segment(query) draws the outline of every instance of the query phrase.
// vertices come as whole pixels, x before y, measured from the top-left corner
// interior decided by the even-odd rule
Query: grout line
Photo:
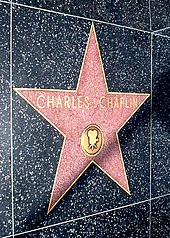
[[[38,231],[57,226],[66,224],[74,222],[88,218],[107,213],[118,210],[125,208],[126,208],[136,205],[148,202],[150,200],[145,200],[138,202],[131,204],[130,204],[123,206],[112,209],[106,210],[101,212],[95,213],[81,217],[65,221],[50,225],[43,227],[42,227],[35,229],[24,232],[19,233],[15,234],[15,236],[22,235],[20,234],[25,234]]]
[[[157,36],[163,37],[169,39],[170,39],[170,36],[163,35],[158,33],[155,33],[153,32],[154,35]]]
[[[169,29],[170,29],[170,25],[169,27],[167,27],[157,30],[153,31],[153,33],[158,33],[156,32],[163,31]]]
[[[10,1],[0,0],[0,3],[5,3],[10,4]]]
[[[11,238],[12,236],[12,234],[7,236],[1,237],[4,238]]]
[[[151,83],[150,88],[151,92],[150,93],[150,199],[149,216],[149,238],[151,238],[151,205],[152,201],[151,203],[152,195],[152,96],[153,82],[152,84],[153,76],[153,34],[151,34],[151,51],[150,49],[151,54],[150,65],[151,63],[150,70],[151,68],[150,77],[151,77],[150,80]]]
[[[13,117],[12,119],[12,108],[13,110],[12,105],[12,8],[13,4],[12,6],[12,1],[10,1],[10,132],[11,148],[11,188],[12,204],[12,235],[14,238],[14,208],[13,197],[14,193],[13,188],[13,141],[12,128],[13,130],[12,125],[13,127],[12,121]]]
[[[155,200],[161,198],[163,198],[167,196],[170,196],[170,193],[168,193],[166,194],[155,197],[154,197],[150,200]]]
[[[15,236],[22,235],[20,234],[25,234],[37,231],[46,229],[48,228],[57,226],[66,224],[77,221],[92,217],[99,215],[105,214],[113,211],[119,210],[125,208],[132,207],[130,206],[138,205],[143,203],[148,202],[152,200],[157,200],[155,199],[162,198],[168,196],[170,196],[170,193],[156,197],[153,197],[155,198],[145,200],[131,204],[126,205],[119,207],[107,210],[101,212],[95,213],[81,217],[65,221],[50,225],[43,227],[38,228],[33,230],[31,230],[24,232],[15,234]]]
[[[151,4],[151,0],[149,0],[149,11],[150,25],[150,31],[152,31],[152,17]]]
[[[70,220],[65,221],[50,225],[46,226],[31,230],[15,234],[15,236],[22,235],[22,234],[26,234],[42,230],[53,227],[66,224],[77,221],[81,220],[95,216],[108,213],[114,211],[129,207],[136,205],[142,204],[143,203],[151,201],[149,200],[154,200],[165,197],[170,196],[170,193],[169,193],[167,194],[166,194],[155,197],[154,198],[145,200],[131,204],[130,204],[123,206],[115,208],[100,212],[89,215],[82,217],[77,218]],[[11,238],[11,235],[6,236],[2,237],[3,238]]]
[[[170,193],[166,194],[155,197],[154,198],[145,200],[131,204],[126,205],[119,207],[107,210],[101,212],[95,213],[81,217],[69,220],[68,220],[61,222],[46,226],[31,230],[19,233],[17,233],[16,232],[15,237],[23,234],[26,234],[42,230],[50,228],[61,225],[63,225],[74,222],[88,218],[93,217],[99,215],[105,214],[110,212],[122,209],[134,206],[135,205],[144,204],[142,203],[151,202],[149,201],[154,200],[168,196],[170,196]],[[7,238],[11,236],[6,236],[8,237],[4,237],[2,238]]]
[[[32,9],[46,12],[51,13],[52,13],[65,16],[81,19],[91,21],[98,23],[106,24],[109,25],[122,28],[128,29],[141,32],[150,34],[150,31],[148,31],[144,30],[131,27],[126,26],[108,22],[95,19],[86,17],[79,16],[66,13],[60,12],[53,10],[46,9],[38,7],[31,6],[23,4],[15,3],[13,3],[13,5],[23,7]]]

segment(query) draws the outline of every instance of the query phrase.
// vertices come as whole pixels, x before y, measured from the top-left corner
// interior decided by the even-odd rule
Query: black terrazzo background
[[[72,89],[76,88],[78,78],[86,46],[91,23],[86,21],[54,14],[41,12],[36,10],[15,7],[13,15],[13,31],[14,37],[13,42],[14,50],[13,79],[15,87],[20,87],[63,88]],[[125,92],[150,92],[150,35],[145,33],[120,28],[101,24],[95,24],[102,57],[109,89],[111,91],[115,90]]]
[[[14,7],[13,18],[13,36],[14,34],[13,43],[14,50],[13,59],[13,79],[15,87],[30,87],[53,88],[66,88],[71,89],[76,87],[80,69],[86,46],[90,26],[90,22],[86,24],[84,21],[75,18],[65,17],[58,15],[25,8]]]
[[[127,204],[143,200],[149,199],[149,113],[150,109],[149,102],[145,103],[138,112],[120,133],[120,137],[127,174],[132,192],[131,196],[128,195],[97,168],[95,166],[91,166],[75,185],[49,215],[47,215],[47,209],[56,169],[56,162],[59,158],[59,154],[62,144],[62,139],[54,129],[35,111],[27,103],[14,93],[13,101],[15,110],[13,114],[14,128],[14,177],[15,189],[14,193],[15,215],[15,228],[16,232],[20,232],[55,223],[83,216]],[[16,7],[13,14],[13,32],[14,36],[13,41],[13,83],[15,87],[63,88],[66,89],[75,89],[78,78],[87,41],[91,23],[86,21],[51,14],[28,9],[23,9]],[[110,91],[135,92],[149,92],[150,84],[150,69],[149,65],[150,59],[150,39],[148,34],[126,30],[120,28],[96,24],[96,30],[103,60],[104,68],[106,65],[106,75]],[[119,73],[116,74],[116,65]],[[126,83],[123,84],[126,75]],[[136,70],[132,70],[134,65]],[[49,64],[52,60],[53,64]],[[145,64],[146,67],[141,67]]]
[[[151,237],[154,238],[160,237],[164,238],[168,238],[170,235],[170,196],[166,196],[166,197],[156,199],[152,201],[152,224],[151,222],[152,230]]]
[[[137,205],[123,209],[92,217],[81,220],[63,225],[58,226],[40,231],[35,232],[18,236],[16,237],[21,238],[30,238],[28,237],[34,238],[38,237],[45,238],[85,238],[83,237],[90,238],[146,238],[150,235],[148,234],[149,222],[149,206],[148,202],[143,204]]]
[[[131,30],[124,29],[107,25],[95,24],[96,32],[98,39],[101,54],[108,86],[109,91],[131,92],[150,93],[150,76],[151,72],[150,67],[150,34],[145,33]]]
[[[151,231],[149,231],[149,202],[144,202],[150,198],[150,179],[150,98],[122,129],[119,134],[124,161],[132,195],[128,195],[101,171],[93,165],[88,169],[50,214],[47,216],[47,208],[63,140],[62,136],[21,98],[13,91],[13,117],[14,171],[14,218],[15,234],[64,221],[107,210],[119,208],[118,210],[84,219],[26,234],[15,236],[20,237],[80,237],[84,238],[93,237],[160,238],[169,238],[169,158],[168,154],[169,138],[169,82],[170,48],[169,29],[161,30],[163,28],[169,26],[170,16],[169,12],[170,6],[169,0],[151,0],[151,17],[149,13],[149,1],[123,1],[119,0],[95,1],[58,1],[44,0],[33,1],[16,0],[15,2],[85,17],[108,22],[109,24],[94,23],[96,30],[109,90],[127,92],[150,92],[151,66],[151,34],[145,32],[108,25],[113,23],[150,31],[150,17],[152,30],[160,30],[158,33],[165,37],[153,35],[153,122],[152,174],[152,196]],[[88,37],[91,22],[75,17],[41,11],[13,5],[13,87],[22,87],[75,89]],[[0,140],[0,236],[11,235],[12,231],[10,163],[10,146],[9,49],[9,4],[1,3],[0,8],[0,81],[1,85],[0,104],[0,128],[1,132]],[[133,206],[118,208],[129,204]],[[143,203],[134,206],[135,202]],[[157,198],[157,196],[166,196]]]
[[[163,28],[170,27],[170,1],[168,0],[151,0],[151,11],[152,29],[154,31],[159,30]]]
[[[31,0],[14,0],[14,2],[28,5],[41,8],[48,9],[60,12],[69,14],[93,19],[122,25],[139,29],[150,31],[150,27],[154,31],[159,30],[163,28],[169,27],[170,23],[170,0],[142,0],[132,1],[124,0],[126,1],[116,0],[89,0],[91,1],[85,0],[64,0],[66,1],[60,0],[37,0],[39,1]],[[150,24],[150,18],[149,13],[151,10],[151,27]]]
[[[0,237],[7,235],[11,233],[11,188],[10,167],[10,89],[9,66],[9,10],[9,5],[0,3]]]
[[[40,0],[36,1],[32,0],[15,0],[14,2],[42,8],[53,10],[60,12],[78,16],[89,18],[97,20],[109,22],[136,28],[146,30],[150,30],[149,9],[149,1],[147,0],[128,1],[128,0],[123,1],[117,0],[64,0],[66,1],[60,0]]]
[[[169,135],[170,129],[169,125],[170,117],[169,94],[170,82],[170,39],[166,38],[163,38],[159,36],[154,36],[153,41],[153,110],[153,115],[152,113],[153,121],[153,144],[152,167],[152,196],[159,196],[170,192],[170,169],[169,150],[170,140]]]

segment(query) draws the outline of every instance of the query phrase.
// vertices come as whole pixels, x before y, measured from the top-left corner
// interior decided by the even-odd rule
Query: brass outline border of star
[[[52,190],[48,207],[48,211],[47,214],[49,214],[51,210],[52,210],[71,188],[77,181],[82,175],[90,166],[93,163],[121,188],[130,195],[131,195],[128,181],[124,164],[123,157],[121,149],[121,147],[118,135],[119,132],[129,120],[138,110],[145,101],[149,98],[150,94],[146,93],[127,93],[123,92],[123,94],[138,95],[143,95],[147,96],[145,100],[141,103],[140,103],[136,109],[131,115],[122,125],[116,132],[116,137],[118,144],[121,159],[123,167],[124,173],[124,174],[128,187],[129,192],[125,189],[115,180],[103,169],[93,160],[92,159],[86,167],[79,175],[69,187],[63,194],[55,203],[51,208],[50,210],[50,206],[52,199],[52,198],[54,191],[54,187],[57,175],[58,175],[58,171],[60,164],[61,159],[66,139],[66,135],[56,126],[48,119],[35,107],[25,98],[20,94],[18,90],[20,90],[20,91],[29,89],[30,90],[41,90],[46,91],[46,90],[50,91],[67,92],[77,92],[79,85],[80,80],[86,56],[90,38],[90,36],[93,29],[94,33],[96,44],[98,51],[103,74],[105,83],[105,88],[107,93],[112,95],[115,94],[122,94],[122,92],[109,92],[108,89],[106,78],[102,61],[102,59],[100,51],[96,33],[94,25],[94,23],[92,22],[88,39],[86,46],[86,49],[84,54],[82,63],[78,80],[77,85],[75,90],[52,89],[47,89],[27,88],[13,88],[27,103],[33,107],[35,111],[36,111],[58,131],[62,134],[64,138],[62,148],[61,150],[56,173],[54,178],[54,182]]]

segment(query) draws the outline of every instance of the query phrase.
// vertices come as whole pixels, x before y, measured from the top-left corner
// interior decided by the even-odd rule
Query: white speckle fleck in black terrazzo
[[[0,237],[11,234],[12,233],[11,218],[11,188],[10,167],[10,89],[9,66],[9,6],[6,4],[0,4]]]
[[[46,238],[103,238],[146,238],[150,235],[148,234],[149,222],[149,214],[148,210],[150,205],[147,203],[146,204],[142,204],[127,208],[118,210],[113,212],[103,214],[63,225],[57,226],[39,231],[17,236],[19,238],[30,238],[28,237],[35,238],[35,237]]]
[[[20,232],[86,215],[142,200],[149,199],[149,100],[141,108],[121,131],[120,136],[125,165],[132,195],[128,195],[102,172],[94,166],[90,167],[55,208],[52,212],[47,215],[47,209],[60,151],[62,146],[62,138],[55,129],[51,126],[32,108],[14,92],[14,110],[13,114],[14,122],[14,155],[15,159],[14,172],[14,179],[15,187],[14,191],[15,211],[15,231]],[[14,62],[13,69],[13,82],[15,87],[60,88],[71,89],[75,88],[78,78],[86,45],[91,23],[87,21],[22,8],[15,7],[14,13],[13,30],[14,37],[13,40],[14,51],[13,58]],[[96,31],[98,38],[109,88],[110,91],[134,92],[149,92],[150,84],[150,71],[149,64],[150,60],[149,35],[138,32],[100,24],[96,24]],[[53,60],[53,64],[49,63]]]
[[[70,14],[89,18],[118,24],[136,28],[145,30],[149,30],[150,26],[149,19],[149,4],[147,0],[143,0],[131,1],[125,0],[123,1],[117,0],[64,0],[66,1],[60,0],[43,0],[39,1],[27,0],[14,0],[14,2],[20,3],[32,6],[37,7],[43,8]]]
[[[170,39],[164,38],[159,37],[161,36],[155,36],[153,40],[153,48],[154,52],[153,57],[153,145],[152,168],[152,196],[159,196],[170,192],[170,171],[169,148],[170,142],[169,137],[169,128],[170,114],[169,99],[170,92],[169,94],[170,82]]]

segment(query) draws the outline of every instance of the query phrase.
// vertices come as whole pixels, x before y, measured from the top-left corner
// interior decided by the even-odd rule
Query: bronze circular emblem
[[[96,125],[88,125],[84,130],[81,137],[81,146],[84,153],[89,156],[95,156],[100,153],[101,149],[102,149],[104,140],[103,133],[100,127]]]

